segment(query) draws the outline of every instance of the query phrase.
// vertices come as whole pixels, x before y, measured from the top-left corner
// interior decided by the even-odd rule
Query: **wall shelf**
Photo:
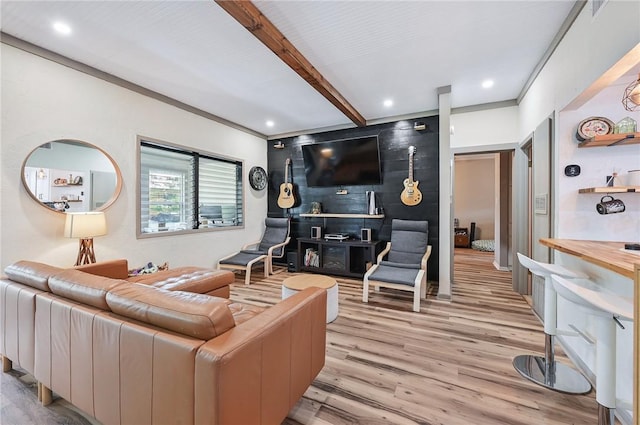
[[[322,213],[316,214],[306,213],[302,213],[298,215],[301,217],[309,217],[332,218],[357,218],[382,219],[386,216],[383,214],[372,215],[370,214],[351,214],[329,213]]]
[[[640,132],[633,133],[628,133],[600,135],[587,139],[579,144],[578,148],[622,145],[639,144],[640,142]]]
[[[640,193],[640,186],[606,186],[604,187],[595,187],[585,188],[579,189],[579,193]]]

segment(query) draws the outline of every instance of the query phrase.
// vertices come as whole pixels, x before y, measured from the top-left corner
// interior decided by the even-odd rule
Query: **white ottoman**
[[[308,287],[316,287],[325,289],[327,292],[327,306],[326,323],[334,322],[338,315],[338,285],[335,279],[328,276],[313,274],[302,274],[290,277],[284,280],[282,284],[282,298],[283,300]]]

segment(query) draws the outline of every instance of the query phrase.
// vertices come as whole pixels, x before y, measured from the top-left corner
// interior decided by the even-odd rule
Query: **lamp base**
[[[93,245],[93,238],[80,238],[79,241],[79,250],[75,266],[94,263],[96,262],[94,250]]]

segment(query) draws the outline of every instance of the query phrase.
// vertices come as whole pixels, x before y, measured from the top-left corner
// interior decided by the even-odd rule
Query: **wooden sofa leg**
[[[11,369],[12,371],[12,362],[8,357],[4,356],[2,356],[2,369],[4,373],[9,372]]]
[[[43,385],[43,384],[39,383],[40,389],[39,394],[40,392],[40,398],[43,406],[47,406],[52,403],[53,398],[51,389],[50,389]]]

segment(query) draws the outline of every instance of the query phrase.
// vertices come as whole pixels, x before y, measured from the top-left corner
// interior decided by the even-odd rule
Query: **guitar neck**
[[[287,159],[287,161],[285,163],[285,172],[284,183],[288,183],[288,173],[289,163],[289,159]]]
[[[413,154],[409,154],[409,176],[408,178],[410,182],[413,182]]]

